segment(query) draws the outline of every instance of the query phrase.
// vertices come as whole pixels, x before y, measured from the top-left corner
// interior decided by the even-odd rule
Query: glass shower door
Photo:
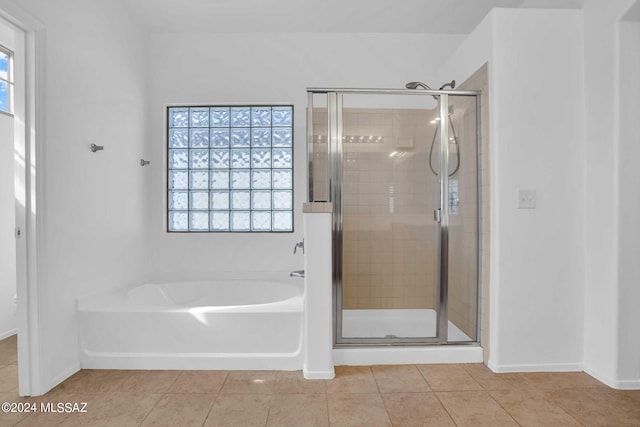
[[[478,323],[479,243],[478,164],[478,96],[457,95],[448,97],[448,118],[450,123],[448,140],[449,162],[448,191],[447,203],[448,211],[448,247],[447,300],[448,342],[478,342]]]
[[[479,93],[472,91],[450,91],[339,89],[308,89],[308,132],[309,200],[333,202],[333,277],[335,344],[340,345],[395,345],[459,343],[476,343],[479,339],[478,327],[479,275],[479,151]]]
[[[337,110],[335,123],[330,124],[334,157],[334,182],[341,182],[333,196],[338,244],[334,246],[334,266],[339,306],[337,315],[336,332],[338,343],[408,343],[439,342],[438,324],[444,318],[440,315],[439,264],[439,223],[433,219],[440,202],[440,181],[427,167],[430,161],[439,162],[439,151],[431,147],[440,143],[437,133],[440,119],[440,99],[429,95],[357,94],[346,93],[329,96],[329,103],[334,102]]]

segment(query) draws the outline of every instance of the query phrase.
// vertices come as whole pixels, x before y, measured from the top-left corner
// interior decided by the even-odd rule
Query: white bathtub
[[[109,294],[78,299],[78,317],[81,364],[82,368],[115,369],[217,369],[296,370],[302,368],[302,354],[303,296],[304,280],[291,279],[282,274],[283,279],[277,281],[257,280],[226,280],[187,282],[151,283]]]

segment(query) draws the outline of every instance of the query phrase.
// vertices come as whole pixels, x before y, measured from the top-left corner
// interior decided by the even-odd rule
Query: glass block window
[[[293,232],[293,106],[255,105],[251,106],[211,106],[167,107],[167,122],[168,232]]]
[[[12,68],[13,56],[12,52],[0,45],[0,112],[9,113],[10,115],[13,111],[12,107],[13,85],[14,85],[13,81]]]

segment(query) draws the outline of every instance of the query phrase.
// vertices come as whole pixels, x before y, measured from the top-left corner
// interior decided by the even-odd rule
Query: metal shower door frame
[[[449,230],[449,173],[443,173],[439,178],[439,206],[434,212],[434,218],[438,223],[437,243],[436,324],[436,337],[355,337],[343,338],[342,333],[342,295],[343,219],[342,205],[343,117],[343,94],[351,94],[433,96],[439,97],[440,109],[440,137],[439,146],[440,152],[439,171],[448,171],[449,157],[449,96],[474,96],[476,100],[476,149],[479,154],[480,132],[480,91],[380,89],[322,88],[308,88],[309,109],[308,114],[308,129],[312,129],[313,94],[326,94],[328,114],[327,130],[329,149],[329,199],[333,204],[333,302],[334,324],[334,347],[341,347],[383,345],[421,345],[448,344],[448,308]],[[313,178],[309,173],[309,200],[313,202]],[[310,147],[308,162],[310,172],[313,165],[313,153]],[[478,261],[480,256],[479,238],[480,232],[478,220],[478,234],[476,240]],[[478,332],[475,341],[455,344],[477,345],[480,336]],[[478,304],[476,325],[479,333],[480,308]],[[480,299],[479,276],[477,281],[478,300]],[[478,191],[478,213],[479,215],[480,195]],[[313,130],[308,130],[308,135],[312,138]],[[476,161],[479,166],[480,158],[478,154]],[[478,190],[480,185],[478,168]],[[481,267],[478,262],[478,276]]]

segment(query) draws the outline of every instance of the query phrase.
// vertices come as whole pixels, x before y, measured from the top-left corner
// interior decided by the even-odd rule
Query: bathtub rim
[[[239,312],[258,313],[281,312],[304,312],[305,281],[298,278],[290,278],[282,279],[279,275],[278,278],[266,277],[243,278],[239,277],[218,277],[214,279],[196,280],[175,279],[171,280],[152,280],[141,283],[132,284],[116,289],[104,292],[90,294],[76,298],[76,312],[83,312],[172,312],[176,313],[193,312],[200,312],[235,313]],[[123,297],[129,292],[140,287],[150,285],[161,285],[177,283],[214,283],[217,282],[234,282],[241,283],[246,282],[271,283],[284,284],[298,290],[295,294],[288,298],[280,300],[254,304],[215,306],[163,305],[123,304]]]

